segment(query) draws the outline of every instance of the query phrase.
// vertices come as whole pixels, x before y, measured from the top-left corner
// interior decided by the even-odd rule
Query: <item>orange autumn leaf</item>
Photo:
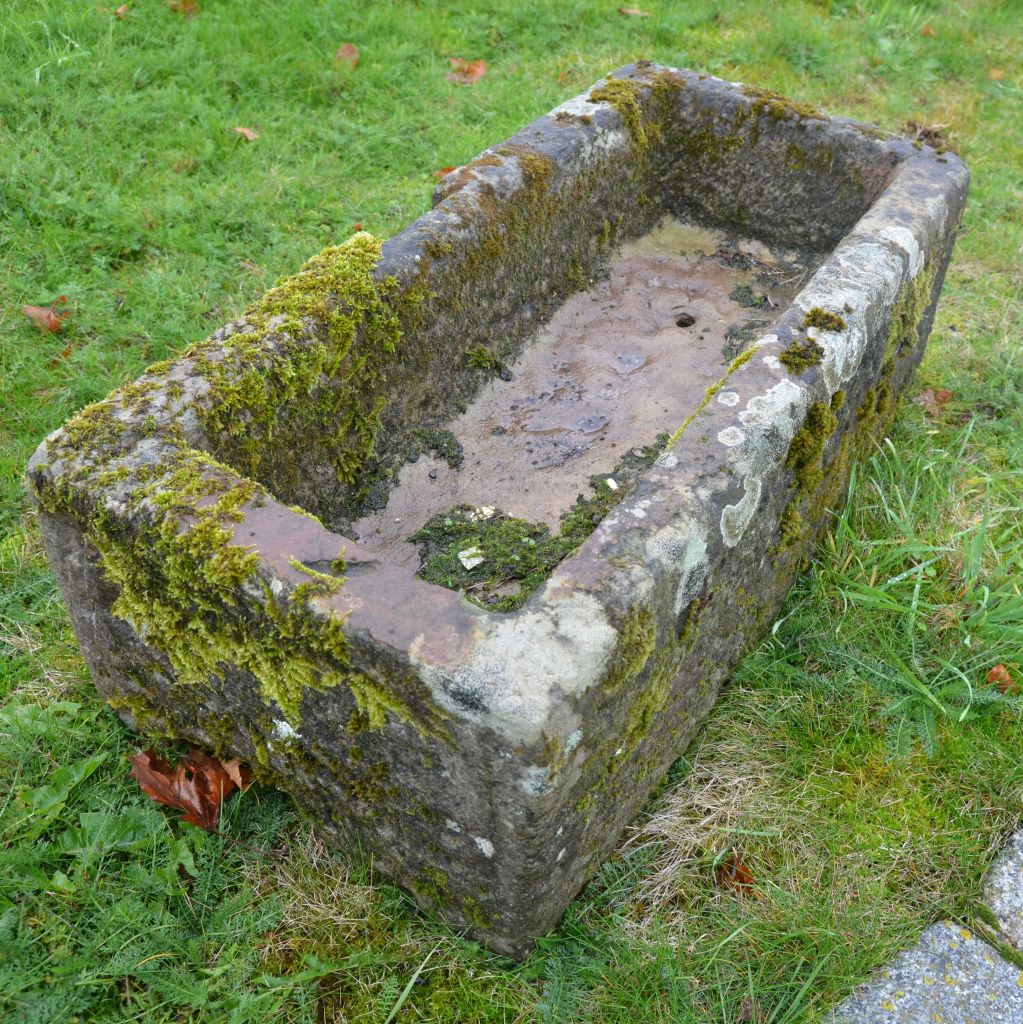
[[[447,166],[440,168],[433,173],[436,180],[440,181],[450,173],[458,169],[454,166]]]
[[[481,60],[468,61],[462,58],[449,58],[452,71],[446,75],[447,80],[459,84],[472,85],[477,83],[487,71],[487,65],[485,61]]]
[[[728,858],[718,865],[715,870],[715,878],[719,886],[732,889],[742,894],[752,891],[755,885],[755,878],[750,868],[736,855]]]
[[[61,295],[47,306],[22,305],[22,313],[31,320],[36,327],[43,333],[58,333],[61,329],[63,321],[69,317],[69,313],[65,311],[57,312],[56,307],[60,305],[65,305],[68,301],[67,296]]]
[[[130,5],[126,3],[117,8],[114,13],[117,18],[122,19],[126,17],[130,10]]]
[[[202,12],[197,0],[168,0],[168,6],[170,10],[176,13],[182,14],[187,17],[191,17]]]
[[[624,16],[638,17],[645,18],[650,17],[649,12],[633,8],[619,8],[618,13]]]
[[[913,399],[914,403],[920,406],[927,415],[935,418],[940,415],[944,407],[953,396],[952,390],[942,389],[935,390],[928,387]]]
[[[989,69],[988,76],[989,79],[995,81],[1001,81],[1004,77],[1004,70],[997,67],[993,67]]]
[[[351,70],[355,70],[359,62],[359,52],[356,46],[351,43],[343,43],[337,50],[335,56],[335,63],[347,65]]]
[[[938,34],[932,25],[926,24],[921,28],[920,33],[923,37],[930,38],[935,38]]]
[[[361,221],[357,221],[352,225],[351,232],[360,232],[364,229]]]
[[[138,753],[132,757],[131,775],[150,798],[159,803],[185,812],[183,821],[213,832],[219,821],[223,799],[236,789],[243,791],[251,785],[252,777],[237,759],[224,763],[192,747],[187,756],[183,756],[175,768],[157,756],[153,750]]]
[[[989,670],[986,677],[986,681],[990,684],[994,685],[1000,692],[1004,694],[1016,689],[1016,683],[1009,669],[1003,664],[999,663]]]
[[[248,141],[252,142],[260,137],[258,132],[251,128],[242,126],[235,126],[234,131]]]

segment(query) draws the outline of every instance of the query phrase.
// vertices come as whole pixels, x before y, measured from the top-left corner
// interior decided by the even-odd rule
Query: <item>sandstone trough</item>
[[[247,761],[291,794],[336,843],[358,847],[419,902],[498,951],[520,957],[559,917],[699,726],[736,661],[770,622],[846,486],[850,467],[884,431],[923,351],[966,193],[969,175],[957,158],[732,82],[649,64],[630,65],[443,179],[430,211],[383,245],[365,233],[324,252],[217,333],[83,412],[42,443],[29,468],[45,541],[96,685],[125,720],[146,734],[181,737]]]

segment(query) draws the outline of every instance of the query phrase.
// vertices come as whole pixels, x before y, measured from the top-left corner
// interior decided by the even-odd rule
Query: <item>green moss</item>
[[[489,370],[496,370],[502,367],[502,363],[499,358],[483,345],[478,345],[467,351],[466,356],[467,363],[470,367],[475,368]]]
[[[831,332],[835,332],[845,330],[847,326],[846,321],[838,314],[827,311],[819,307],[814,307],[805,314],[802,324],[803,329],[812,327]]]
[[[208,341],[185,352],[210,384],[210,397],[200,420],[223,458],[279,495],[294,491],[299,473],[295,450],[314,437],[319,456],[331,460],[338,481],[365,486],[373,466],[388,370],[397,360],[403,321],[411,321],[424,294],[411,288],[399,298],[394,280],[376,281],[374,273],[380,254],[380,240],[361,232],[339,246],[325,249],[243,313],[243,328],[224,341],[222,354]]]
[[[821,466],[822,455],[826,444],[837,428],[839,422],[828,404],[817,401],[810,404],[803,425],[795,434],[790,445],[786,460],[786,466],[793,471],[797,486],[804,491],[810,491],[816,488],[821,481],[823,474]]]
[[[753,99],[751,110],[754,116],[767,118],[775,122],[793,118],[825,120],[826,116],[817,108],[811,104],[794,101],[780,94],[744,84],[741,89],[743,94]]]
[[[667,435],[661,435],[653,444],[641,450],[639,455],[627,454],[608,475],[597,474],[590,478],[591,496],[579,496],[573,506],[562,515],[558,532],[552,535],[547,526],[508,516],[496,509],[488,515],[467,505],[436,516],[408,539],[422,546],[422,562],[418,575],[432,583],[465,593],[474,602],[492,611],[510,611],[520,607],[563,559],[577,549],[607,514],[631,489],[640,470],[652,464],[667,443]],[[484,561],[467,569],[459,555],[470,552]]]
[[[679,441],[691,424],[722,388],[726,386],[731,376],[740,368],[752,359],[757,349],[752,347],[735,357],[730,364],[724,376],[718,381],[706,389],[704,396],[697,408],[690,414],[669,438],[665,446],[668,451]]]
[[[768,300],[766,295],[756,295],[749,284],[737,285],[729,295],[729,299],[735,302],[743,308],[762,308],[767,304]]]
[[[794,338],[778,357],[780,361],[792,375],[797,376],[806,370],[821,363],[826,352],[813,338]]]
[[[611,78],[590,91],[588,98],[592,103],[608,103],[617,111],[637,147],[645,148],[648,144],[649,138],[640,100],[642,86],[634,81]]]
[[[618,628],[619,638],[611,668],[603,683],[603,688],[611,694],[639,675],[643,670],[656,647],[656,625],[651,609],[646,605],[635,607],[628,612]]]
[[[450,430],[444,429],[422,429],[414,431],[413,435],[423,448],[434,452],[452,468],[458,468],[464,460],[464,452],[461,445]]]
[[[783,547],[788,547],[799,542],[804,534],[804,522],[796,501],[790,500],[783,510],[780,522],[780,540]]]

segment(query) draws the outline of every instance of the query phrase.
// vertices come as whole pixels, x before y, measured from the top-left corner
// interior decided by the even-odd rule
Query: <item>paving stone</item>
[[[1021,1024],[1023,1020],[1023,974],[1018,967],[1006,961],[968,929],[948,921],[928,927],[915,947],[902,953],[833,1012],[831,1024]]]
[[[990,871],[985,884],[985,897],[987,904],[997,917],[1003,938],[1023,953],[1023,830],[1013,836]]]

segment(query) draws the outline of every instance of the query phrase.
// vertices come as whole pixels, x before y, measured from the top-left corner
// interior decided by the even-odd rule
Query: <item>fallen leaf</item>
[[[736,856],[732,856],[720,863],[715,870],[716,881],[720,886],[738,891],[741,894],[752,890],[755,885],[755,878],[749,867]]]
[[[351,43],[343,43],[337,50],[335,56],[335,62],[339,64],[346,64],[351,70],[355,70],[359,62],[359,52],[356,46]]]
[[[352,225],[351,232],[359,232],[363,230],[362,221],[357,221]]]
[[[126,17],[130,10],[130,4],[123,4],[115,10],[115,16],[120,19]]]
[[[748,996],[743,1001],[739,1009],[739,1014],[736,1020],[736,1024],[764,1024],[766,1017],[759,1001],[750,999]]]
[[[201,13],[201,7],[196,0],[168,0],[168,6],[171,11],[190,17]]]
[[[1008,668],[1003,664],[1000,663],[995,666],[987,673],[986,680],[989,684],[993,684],[1000,692],[1004,694],[1016,689],[1016,683]]]
[[[467,61],[462,58],[450,58],[450,64],[453,70],[446,75],[447,80],[459,84],[472,85],[477,83],[487,71],[487,65],[485,61],[481,60]]]
[[[258,132],[251,128],[240,126],[235,126],[234,131],[250,142],[254,141],[260,137]]]
[[[997,67],[991,67],[988,72],[988,79],[995,81],[1001,81],[1004,77],[1004,70]]]
[[[950,389],[940,389],[936,391],[930,388],[926,388],[913,399],[914,403],[920,406],[926,414],[935,418],[941,415],[943,408],[954,395]]]
[[[619,8],[618,13],[624,16],[628,16],[645,18],[650,17],[649,12],[633,8]]]
[[[62,360],[68,358],[71,354],[73,350],[73,343],[68,343],[57,356],[54,357],[49,360],[47,365],[52,368],[58,366]]]
[[[436,180],[440,181],[450,173],[458,169],[454,166],[447,166],[440,168],[433,173]]]
[[[68,311],[56,312],[56,306],[65,304],[69,301],[66,296],[61,295],[47,306],[22,305],[22,313],[30,319],[39,330],[44,333],[58,333],[61,328],[63,321],[69,317]]]
[[[183,821],[213,832],[218,823],[223,799],[236,789],[243,791],[251,784],[252,776],[236,759],[224,763],[192,747],[187,756],[181,758],[176,768],[157,756],[153,750],[138,753],[132,757],[131,775],[150,798],[159,803],[185,812]]]
[[[935,38],[937,34],[936,30],[930,24],[926,24],[921,29],[920,34],[927,38]]]

